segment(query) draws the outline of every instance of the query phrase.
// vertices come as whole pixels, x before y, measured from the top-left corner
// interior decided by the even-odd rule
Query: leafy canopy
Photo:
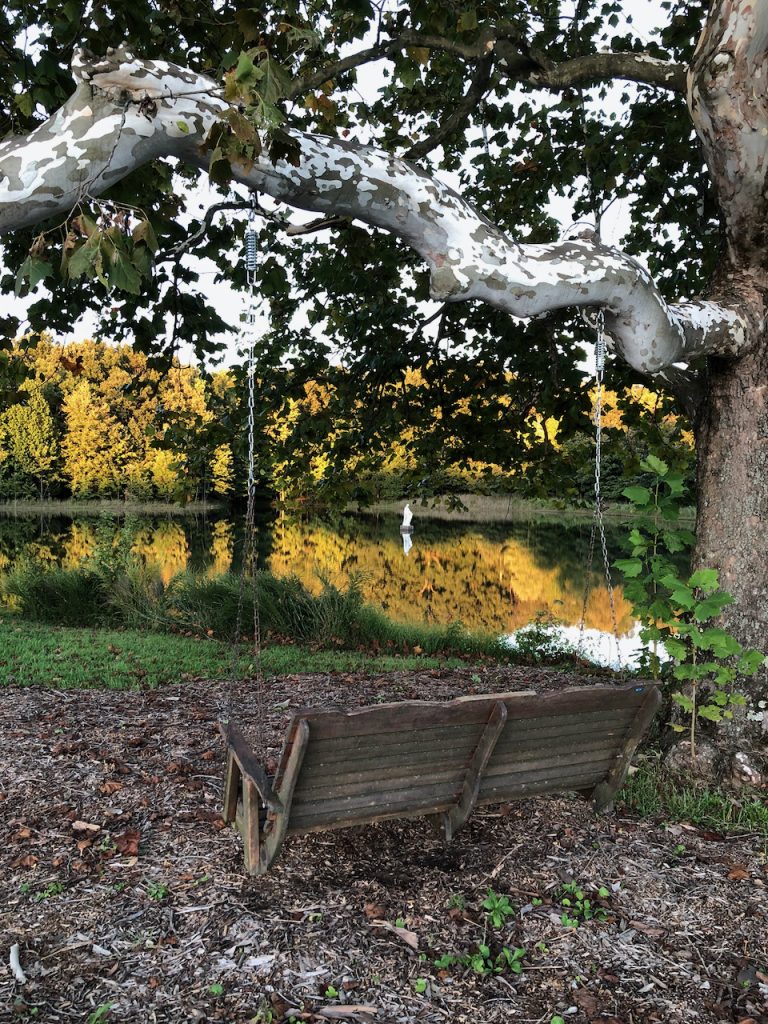
[[[552,198],[568,199],[575,219],[592,218],[618,199],[631,208],[632,223],[623,248],[644,256],[669,297],[700,291],[718,247],[715,210],[682,96],[648,86],[614,85],[602,82],[547,93],[513,77],[545,59],[560,62],[600,50],[647,51],[657,59],[688,61],[706,4],[663,0],[669,24],[651,43],[631,25],[634,5],[625,0],[580,0],[576,5],[549,0],[477,3],[427,0],[394,8],[358,0],[311,0],[307,3],[254,4],[237,0],[136,0],[129,4],[11,0],[0,12],[0,132],[28,132],[62,104],[74,89],[69,64],[76,46],[100,54],[123,41],[143,57],[174,61],[220,79],[237,108],[209,144],[212,180],[222,199],[231,198],[227,153],[255,160],[264,146],[292,159],[286,125],[375,143],[401,155],[414,149],[423,165],[452,179],[487,216],[522,241],[552,241],[562,230],[551,213]],[[414,428],[414,448],[432,468],[476,458],[508,465],[531,459],[526,425],[533,410],[560,418],[563,430],[585,428],[588,398],[579,365],[586,328],[568,313],[523,325],[483,305],[458,304],[446,309],[425,329],[426,275],[415,256],[393,237],[348,222],[297,238],[285,235],[288,213],[276,212],[261,221],[257,285],[268,306],[270,328],[260,347],[261,406],[299,397],[307,380],[325,382],[335,397],[330,419],[348,424],[347,448],[376,455],[404,422]],[[33,250],[39,227],[5,241],[3,291],[34,289],[29,318],[33,330],[65,331],[85,309],[100,313],[103,337],[134,342],[144,352],[158,354],[172,320],[178,337],[208,356],[217,348],[213,339],[234,317],[209,302],[199,264],[170,252],[204,227],[198,212],[185,213],[187,195],[197,172],[160,160],[116,184],[104,198],[136,211],[126,218],[120,205],[81,212],[75,253],[66,254],[68,231],[51,229]],[[245,285],[238,257],[242,220],[214,218],[190,253],[213,261],[222,279]],[[338,60],[377,46],[376,89],[364,67],[339,69]],[[420,368],[429,386],[429,403],[419,404],[403,386],[407,367]],[[500,25],[514,52],[505,65],[481,46]],[[18,328],[11,316],[0,324],[9,339]],[[503,391],[506,413],[488,418]],[[298,427],[321,436],[326,423]],[[343,443],[335,448],[341,462],[348,454]],[[617,367],[611,384],[624,383]]]

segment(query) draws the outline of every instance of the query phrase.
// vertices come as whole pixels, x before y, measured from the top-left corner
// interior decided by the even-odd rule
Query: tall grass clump
[[[99,572],[89,568],[74,570],[57,567],[43,568],[30,562],[21,561],[3,579],[0,585],[3,597],[13,599],[12,604],[18,608],[23,617],[31,621],[70,626],[97,626],[112,622],[114,617],[108,601],[108,584]]]
[[[510,650],[496,637],[471,633],[461,625],[441,626],[401,624],[390,621],[381,611],[364,603],[360,581],[353,579],[344,590],[324,580],[319,595],[313,595],[297,577],[277,577],[263,571],[243,583],[234,575],[226,574],[211,578],[188,571],[175,576],[166,587],[155,570],[134,557],[118,557],[111,550],[106,557],[94,558],[77,570],[47,569],[31,564],[20,565],[7,576],[3,589],[6,596],[13,598],[22,618],[54,625],[81,626],[110,626],[194,633],[228,641],[234,637],[239,619],[241,637],[253,634],[256,615],[262,640],[330,648],[434,655],[447,653],[510,660]]]

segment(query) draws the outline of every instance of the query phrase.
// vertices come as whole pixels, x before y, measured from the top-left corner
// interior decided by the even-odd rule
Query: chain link
[[[605,329],[604,311],[600,307],[595,318],[596,337],[595,350],[595,368],[596,390],[594,417],[595,435],[594,509],[591,529],[581,617],[579,629],[579,651],[583,650],[585,625],[595,547],[595,542],[599,537],[605,579],[609,600],[612,628],[616,646],[617,663],[619,671],[623,671],[621,658],[615,602],[605,530],[601,486],[602,432],[602,416],[604,385],[605,353]]]
[[[258,552],[255,516],[255,448],[256,337],[256,330],[258,298],[256,287],[257,251],[258,237],[255,225],[256,205],[254,196],[245,235],[244,261],[248,288],[248,303],[240,338],[246,343],[247,401],[247,437],[248,447],[247,470],[247,498],[242,558],[238,590],[238,597],[226,713],[227,721],[231,718],[234,686],[239,675],[245,596],[246,578],[249,578],[253,611],[253,650],[257,692],[257,726],[254,753],[263,760],[266,753],[264,731],[265,691],[262,661],[261,632],[258,587]]]

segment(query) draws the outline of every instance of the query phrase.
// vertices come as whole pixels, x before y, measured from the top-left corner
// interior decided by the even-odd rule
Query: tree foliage
[[[437,4],[432,0],[391,9],[358,0],[267,5],[143,0],[113,9],[72,0],[58,5],[16,1],[0,14],[6,60],[0,69],[0,122],[7,131],[27,131],[62,104],[74,88],[68,64],[79,45],[99,54],[124,39],[143,57],[171,60],[218,78],[240,106],[209,145],[212,177],[223,201],[232,201],[228,157],[250,158],[264,145],[286,153],[285,125],[374,142],[394,153],[412,155],[431,171],[449,175],[486,216],[523,241],[553,241],[561,231],[550,206],[554,198],[568,200],[574,219],[595,218],[617,200],[632,209],[632,223],[622,245],[630,253],[651,254],[651,267],[666,295],[697,292],[711,270],[719,225],[682,95],[649,85],[610,86],[593,79],[543,92],[524,76],[548,62],[564,63],[609,48],[687,62],[706,5],[665,0],[669,25],[649,43],[619,0],[579,0],[575,8],[558,0]],[[346,222],[299,237],[285,233],[288,217],[265,204],[255,285],[267,304],[269,328],[259,347],[259,407],[268,411],[288,387],[299,402],[309,381],[322,383],[333,397],[328,418],[348,425],[346,439],[335,446],[329,471],[342,469],[354,449],[383,457],[404,423],[412,429],[412,450],[439,482],[447,446],[453,459],[511,466],[524,458],[532,412],[557,418],[563,432],[580,428],[590,403],[580,363],[592,332],[571,315],[557,314],[524,325],[486,306],[426,307],[427,280],[414,254],[386,233]],[[156,355],[171,321],[175,337],[210,355],[227,317],[206,298],[199,256],[214,261],[222,277],[240,286],[244,275],[237,260],[241,223],[220,216],[205,220],[184,201],[195,173],[159,160],[124,179],[65,228],[49,223],[5,242],[6,289],[16,280],[35,295],[28,316],[32,329],[65,330],[85,308],[100,312],[104,335]],[[348,67],[354,51],[373,51],[384,60],[377,90],[364,63]],[[510,52],[491,66],[483,44],[492,26]],[[429,403],[422,403],[403,384],[414,367],[425,376]],[[617,365],[610,372],[618,384],[627,380]]]

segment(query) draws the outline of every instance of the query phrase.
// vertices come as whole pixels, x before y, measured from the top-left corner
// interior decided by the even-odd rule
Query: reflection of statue
[[[412,513],[408,504],[406,504],[403,511],[403,520],[400,529],[401,533],[407,533],[412,532],[412,528],[411,524],[412,518]]]
[[[403,549],[405,555],[408,555],[412,547],[413,543],[411,535],[412,531],[407,532],[403,531],[402,533]]]

